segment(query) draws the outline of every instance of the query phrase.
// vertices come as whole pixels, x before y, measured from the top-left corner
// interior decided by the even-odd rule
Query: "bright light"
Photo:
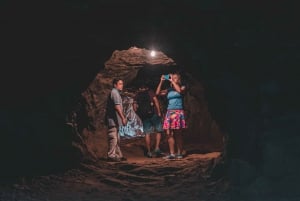
[[[156,53],[153,49],[150,54],[152,57],[155,57]]]

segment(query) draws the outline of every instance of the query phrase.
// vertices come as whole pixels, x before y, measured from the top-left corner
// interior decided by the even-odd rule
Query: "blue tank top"
[[[177,91],[172,88],[169,88],[168,91],[167,97],[168,101],[168,105],[167,109],[174,110],[179,109],[183,109],[183,98],[182,94],[178,93]]]

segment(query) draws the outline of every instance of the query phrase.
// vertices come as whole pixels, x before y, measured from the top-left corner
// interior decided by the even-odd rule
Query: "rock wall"
[[[150,50],[133,47],[126,50],[118,51],[114,51],[110,59],[105,64],[105,68],[98,73],[95,78],[86,90],[82,94],[81,109],[72,112],[73,116],[73,123],[69,124],[74,128],[74,134],[78,137],[74,138],[73,145],[79,149],[82,155],[82,160],[95,160],[106,157],[107,149],[107,142],[106,127],[104,123],[105,108],[108,95],[112,87],[112,80],[118,77],[124,80],[126,86],[134,85],[136,79],[145,79],[143,78],[137,78],[139,71],[143,68],[151,67],[156,68],[157,74],[165,72],[164,68],[176,66],[176,63],[162,52],[157,52],[155,57],[150,57]],[[223,149],[223,139],[224,135],[220,130],[208,111],[202,85],[187,72],[184,72],[184,77],[189,89],[185,97],[185,101],[187,116],[188,129],[185,130],[185,135],[188,141],[196,140],[199,144],[203,143],[210,144],[210,151]],[[80,113],[77,111],[84,111]]]

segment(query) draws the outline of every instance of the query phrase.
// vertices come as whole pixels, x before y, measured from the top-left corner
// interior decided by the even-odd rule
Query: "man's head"
[[[151,87],[150,82],[151,81],[143,81],[145,82],[141,82],[139,85],[139,90],[147,90],[151,88],[150,85]]]
[[[124,84],[122,79],[117,79],[117,78],[113,80],[113,87],[120,91],[124,90],[123,89]]]
[[[145,84],[141,84],[139,87],[139,90],[146,90],[148,88]]]

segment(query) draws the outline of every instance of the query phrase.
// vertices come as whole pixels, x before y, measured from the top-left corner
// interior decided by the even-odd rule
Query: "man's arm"
[[[116,91],[112,91],[111,96],[113,101],[115,105],[114,108],[115,109],[122,120],[122,124],[125,125],[126,125],[127,121],[127,119],[125,117],[121,106],[122,102],[121,96]]]
[[[121,109],[121,105],[117,104],[116,106],[115,104],[115,109],[118,113],[122,120],[123,125],[126,125],[127,121],[127,120],[124,115],[123,112],[122,107]]]
[[[158,116],[161,117],[161,112],[159,102],[157,97],[155,95],[153,98],[153,101],[158,113]]]

